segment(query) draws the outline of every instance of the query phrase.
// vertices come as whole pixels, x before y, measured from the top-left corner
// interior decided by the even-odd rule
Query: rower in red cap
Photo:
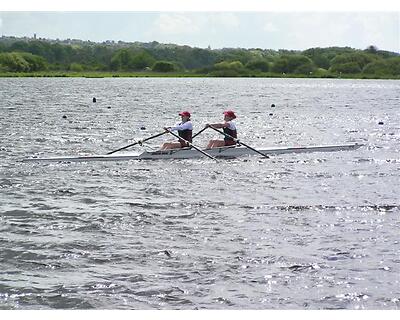
[[[165,130],[178,131],[178,135],[183,139],[187,141],[192,142],[192,133],[193,127],[190,119],[191,115],[189,111],[183,111],[178,114],[181,116],[181,121],[180,123],[173,127],[164,127]],[[189,146],[185,141],[180,139],[178,142],[167,142],[163,144],[160,150],[176,149],[180,148],[189,147]]]
[[[224,116],[224,123],[206,124],[206,127],[223,128],[224,133],[232,137],[225,136],[223,140],[210,140],[207,146],[207,149],[216,148],[225,146],[229,146],[236,145],[236,141],[232,138],[237,138],[237,130],[235,124],[232,120],[236,118],[234,111],[228,110],[223,112]]]

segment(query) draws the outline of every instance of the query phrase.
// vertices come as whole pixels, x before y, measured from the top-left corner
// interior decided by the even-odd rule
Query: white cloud
[[[164,13],[159,15],[159,16],[155,21],[151,30],[151,33],[168,35],[187,34],[196,33],[200,31],[201,29],[197,21],[193,19],[188,15],[168,13]]]
[[[161,35],[159,36],[174,35],[178,36],[181,35],[195,35],[204,34],[205,31],[209,34],[213,34],[220,30],[231,30],[239,27],[240,20],[236,14],[232,13],[213,13],[209,14],[177,13],[160,13],[148,33],[150,35]]]
[[[393,50],[398,51],[399,45],[398,35],[400,31],[396,31],[395,20],[399,21],[399,16],[389,13],[371,12],[373,13],[349,12],[339,12],[337,13],[313,13],[307,14],[299,13],[293,14],[288,16],[286,21],[275,22],[281,30],[282,46],[286,48],[306,49],[311,47],[348,46],[355,48],[364,49],[369,45],[375,45],[379,48],[385,50]]]
[[[270,33],[270,32],[274,32],[278,31],[278,29],[274,24],[270,22],[266,22],[263,27],[263,30]]]
[[[361,36],[356,33],[355,26],[353,22],[353,13],[335,13],[331,14],[327,13],[313,13],[305,15],[300,13],[291,15],[287,25],[287,35],[285,41],[285,48],[307,49],[313,47],[346,46],[355,46],[356,41],[353,40]]]
[[[239,18],[233,13],[217,13],[219,14],[214,14],[212,17],[211,22],[213,22],[217,25],[220,25],[224,27],[231,28],[235,28],[239,26]]]
[[[3,22],[1,16],[0,19],[0,30],[2,28]]]
[[[359,41],[361,43],[366,47],[369,45],[375,45],[379,48],[392,47],[395,51],[396,44],[391,42],[393,37],[387,35],[387,30],[390,30],[391,22],[392,21],[388,21],[387,17],[382,15],[370,15],[358,15],[355,17],[355,21],[364,31],[362,35],[360,36]],[[395,32],[395,30],[392,31]]]

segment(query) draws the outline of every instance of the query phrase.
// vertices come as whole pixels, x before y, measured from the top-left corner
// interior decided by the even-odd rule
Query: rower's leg
[[[210,149],[213,148],[214,140],[210,140],[206,148],[206,149]]]
[[[164,150],[175,149],[181,148],[181,144],[178,142],[167,142],[165,143],[164,143],[160,149],[160,150]]]
[[[210,149],[214,148],[223,147],[225,144],[224,140],[210,140],[209,144],[208,144],[206,149]]]
[[[182,146],[180,142],[174,142],[170,144],[170,149],[178,149],[182,148]]]
[[[160,150],[165,150],[169,149],[169,147],[170,143],[168,142],[164,143],[161,147]]]

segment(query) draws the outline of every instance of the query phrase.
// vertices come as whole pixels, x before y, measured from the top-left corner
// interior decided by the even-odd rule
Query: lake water
[[[400,309],[400,303],[400,109],[400,81],[369,80],[273,79],[221,79],[107,78],[103,79],[45,78],[1,79],[0,86],[1,163],[0,169],[0,309]],[[195,133],[206,123],[221,121],[224,109],[234,109],[238,116],[236,122],[241,140],[254,147],[299,146],[352,143],[359,142],[366,145],[357,150],[344,152],[279,155],[266,159],[254,156],[216,162],[208,159],[75,163],[21,163],[23,157],[89,154],[102,154],[159,132],[162,127],[179,122],[178,111],[191,110]],[[208,129],[194,141],[204,147],[209,139],[219,138],[217,132]],[[163,136],[150,142],[145,148],[156,148],[169,137]]]

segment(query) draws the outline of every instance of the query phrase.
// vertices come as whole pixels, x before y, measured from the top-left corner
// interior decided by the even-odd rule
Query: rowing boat
[[[39,161],[54,162],[71,162],[94,161],[112,161],[135,160],[146,160],[169,159],[181,159],[202,158],[206,156],[196,150],[189,148],[185,148],[183,149],[174,149],[162,151],[155,151],[151,152],[145,151],[139,154],[135,153],[126,153],[103,155],[97,155],[77,156],[65,157],[33,158],[26,158],[21,161],[25,162]],[[275,155],[293,153],[331,152],[355,150],[364,145],[356,143],[354,144],[318,146],[300,147],[290,147],[268,148],[259,149],[258,151],[267,155]],[[211,149],[204,149],[203,151],[217,158],[232,158],[249,155],[257,155],[256,151],[243,147],[226,147]]]

